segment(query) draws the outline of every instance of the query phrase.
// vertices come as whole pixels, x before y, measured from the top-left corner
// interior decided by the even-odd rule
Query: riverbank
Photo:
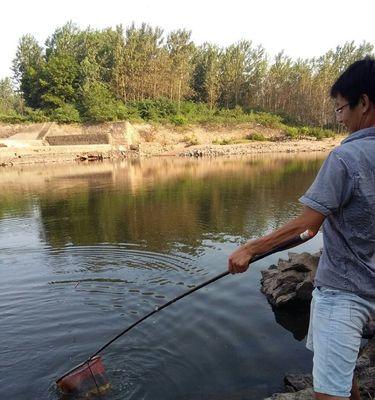
[[[178,127],[171,125],[159,125],[142,123],[132,124],[124,122],[90,125],[75,124],[59,125],[54,123],[13,125],[0,124],[0,166],[9,166],[22,164],[51,163],[92,160],[152,157],[158,156],[191,157],[239,156],[264,153],[327,152],[336,146],[343,140],[344,136],[338,136],[320,139],[308,136],[292,140],[280,130],[249,123],[244,124],[212,125],[193,125],[186,127]]]

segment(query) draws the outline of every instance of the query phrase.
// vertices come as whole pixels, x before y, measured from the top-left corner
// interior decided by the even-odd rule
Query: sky
[[[374,24],[375,0],[240,0],[231,0],[223,2],[212,0],[191,0],[187,1],[169,0],[114,0],[96,1],[66,0],[62,1],[44,0],[4,0],[1,7],[0,32],[1,44],[0,79],[12,75],[11,65],[16,52],[18,42],[23,34],[32,34],[42,46],[56,28],[71,20],[83,29],[89,27],[101,29],[121,24],[127,26],[134,22],[138,26],[143,22],[162,28],[165,33],[182,28],[192,31],[192,39],[197,45],[208,42],[224,47],[244,39],[249,40],[255,45],[261,44],[271,57],[282,50],[294,59],[320,56],[330,49],[353,40],[358,44],[365,41],[375,44],[375,29]]]

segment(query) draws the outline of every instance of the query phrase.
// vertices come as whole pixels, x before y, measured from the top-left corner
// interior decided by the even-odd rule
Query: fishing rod
[[[103,351],[115,341],[128,332],[136,326],[156,313],[185,297],[202,288],[230,274],[230,271],[226,271],[202,283],[174,298],[160,306],[156,306],[154,310],[150,312],[123,330],[101,347],[86,360],[73,368],[56,380],[58,386],[64,393],[81,393],[83,386],[86,393],[99,394],[109,388],[109,382],[105,375],[105,369],[99,354]],[[311,231],[307,230],[306,231],[276,246],[267,252],[254,256],[249,263],[253,263],[273,254],[301,244],[305,242],[314,236]]]

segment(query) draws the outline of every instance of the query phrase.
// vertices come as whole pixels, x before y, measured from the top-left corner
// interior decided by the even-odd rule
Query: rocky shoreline
[[[266,270],[262,271],[261,290],[266,296],[274,311],[277,321],[288,329],[285,325],[285,321],[279,320],[285,310],[290,310],[297,307],[301,307],[307,315],[308,314],[313,290],[313,282],[321,253],[312,254],[306,253],[297,254],[299,253],[288,252],[288,260],[279,259],[277,265],[272,265]],[[375,321],[371,321],[366,327],[363,333],[363,338],[368,341],[360,351],[360,355],[357,361],[355,373],[357,377],[362,399],[371,400],[375,398]],[[275,394],[265,400],[308,400],[313,399],[312,379],[311,375],[303,375],[287,374],[284,379],[285,392]],[[294,326],[294,335],[296,339],[301,340],[306,336],[307,329],[296,331]]]

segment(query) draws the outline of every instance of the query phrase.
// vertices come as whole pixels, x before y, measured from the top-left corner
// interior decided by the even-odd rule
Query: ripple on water
[[[66,246],[62,249],[48,250],[48,257],[56,276],[64,273],[64,278],[49,282],[56,287],[66,287],[75,291],[100,294],[108,293],[112,296],[115,294],[127,297],[132,296],[151,297],[155,299],[153,305],[160,305],[160,301],[181,294],[180,286],[193,287],[196,283],[200,283],[208,272],[202,267],[195,265],[194,260],[179,252],[169,255],[147,251],[127,245],[121,245],[117,246],[105,244],[96,246]],[[88,304],[93,305],[100,298],[94,297]],[[131,308],[133,314],[137,311]]]

